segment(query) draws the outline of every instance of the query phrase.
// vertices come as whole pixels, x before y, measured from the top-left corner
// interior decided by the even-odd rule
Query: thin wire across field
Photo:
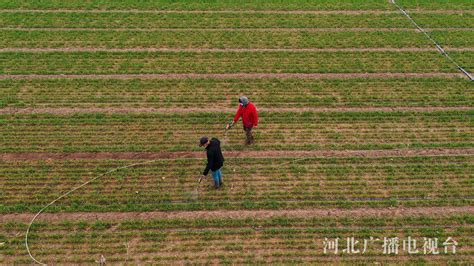
[[[396,0],[391,0],[391,2],[415,25],[417,29],[421,32],[432,42],[433,42],[436,47],[440,52],[442,54],[452,63],[465,75],[472,81],[474,81],[474,76],[457,63],[444,49],[441,45],[432,38],[424,29],[420,27],[410,15],[400,6],[394,1]]]
[[[89,180],[83,183],[58,197],[42,208],[33,218],[30,222],[28,226],[25,238],[25,245],[27,249],[29,256],[36,262],[45,265],[41,261],[37,260],[33,255],[30,250],[28,240],[28,236],[31,228],[33,224],[38,217],[42,213],[49,207],[61,199],[65,198],[72,193],[97,180],[100,178],[117,171],[128,168],[150,164],[160,161],[170,161],[183,159],[202,160],[202,158],[183,158],[180,157],[176,158],[160,158],[131,164],[124,166],[119,167],[112,169]],[[279,164],[276,166],[281,166],[306,160],[312,159],[312,157],[305,157],[301,158],[290,159]],[[396,201],[410,201],[425,200],[430,199],[425,197],[419,197],[417,198],[397,198]],[[371,201],[388,200],[381,198],[367,198],[361,199],[353,198],[352,201]],[[199,194],[199,182],[196,186],[194,193],[197,201]],[[282,201],[286,202],[302,202],[305,200],[297,199],[288,199]],[[169,204],[191,204],[190,202],[180,201],[176,200]],[[472,199],[472,197],[459,197],[455,198],[449,198],[452,199],[465,200]],[[227,134],[225,134],[222,140],[222,143],[225,144],[228,140]],[[236,201],[231,201],[228,203],[239,203]],[[240,165],[238,166],[247,169],[244,165]]]
[[[38,211],[30,222],[27,229],[25,237],[25,245],[29,255],[35,262],[42,265],[47,265],[36,259],[32,254],[29,247],[28,241],[28,237],[31,227],[38,216],[45,210],[56,202],[90,183],[102,177],[119,170],[153,163],[159,161],[168,161],[175,160],[181,158],[170,158],[166,159],[156,159],[143,162],[136,163],[112,169],[102,174],[87,181],[65,193],[55,199]],[[278,166],[282,166],[291,163],[302,161],[309,158],[296,158],[296,159],[279,164]],[[198,193],[199,182],[196,187],[196,193]],[[189,158],[192,159],[200,159],[198,158]]]

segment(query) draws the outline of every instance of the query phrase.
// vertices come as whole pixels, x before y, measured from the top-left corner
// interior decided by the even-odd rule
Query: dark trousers
[[[246,135],[246,140],[245,144],[248,145],[250,145],[254,143],[254,138],[252,134],[252,127],[248,127],[244,126],[244,130]]]

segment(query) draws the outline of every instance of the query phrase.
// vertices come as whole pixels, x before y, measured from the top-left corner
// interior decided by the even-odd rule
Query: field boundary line
[[[95,220],[93,219],[108,220],[147,219],[175,219],[218,218],[229,218],[233,219],[240,218],[266,218],[286,216],[301,218],[316,216],[335,216],[340,217],[349,216],[353,217],[376,216],[394,216],[399,217],[425,215],[442,216],[448,216],[461,213],[474,213],[474,206],[458,206],[426,207],[409,207],[399,206],[391,208],[358,208],[352,209],[330,208],[287,209],[271,210],[215,210],[183,211],[160,211],[138,212],[101,212],[43,213],[43,218],[38,220],[49,221],[60,221],[69,219],[74,220]],[[29,221],[33,214],[29,213],[15,213],[11,214],[2,214],[0,217],[0,222],[13,221]]]
[[[124,114],[134,113],[132,114],[145,113],[161,113],[165,114],[174,113],[209,113],[207,112],[231,113],[235,112],[235,108],[222,107],[200,108],[191,107],[187,108],[174,107],[166,108],[140,107],[142,108],[128,107],[71,107],[21,108],[5,107],[7,108],[0,108],[0,114],[56,114],[61,115],[81,113],[106,113],[113,114],[117,113]],[[260,107],[258,108],[259,112],[270,112],[274,113],[289,112],[293,112],[297,113],[306,112],[336,113],[345,112],[389,112],[404,111],[425,112],[448,111],[465,111],[474,110],[474,107],[470,106],[446,106],[409,107],[411,106],[403,107],[382,107],[308,107],[294,108],[290,107],[274,108]],[[101,104],[105,103],[97,103]]]
[[[400,6],[394,1],[396,0],[390,0],[392,4],[393,4],[411,21],[416,27],[416,28],[420,31],[432,42],[442,55],[443,55],[452,63],[465,75],[472,81],[474,81],[474,76],[473,76],[456,62],[445,50],[442,46],[431,37],[426,31],[422,29],[414,19]]]
[[[466,77],[461,73],[451,73],[430,72],[426,73],[232,73],[210,74],[191,73],[173,74],[0,74],[0,79],[85,79],[205,79],[213,78],[216,79],[229,79],[233,78],[246,79],[256,79],[273,78],[290,79],[294,78],[309,79],[339,79],[362,78],[437,78],[441,77],[448,78],[453,78]]]
[[[239,158],[244,155],[247,158],[271,158],[275,159],[298,158],[314,159],[320,157],[334,157],[343,158],[356,157],[369,158],[392,157],[440,156],[470,156],[474,155],[474,148],[420,148],[414,149],[406,148],[404,149],[370,150],[323,150],[301,151],[287,151],[283,150],[257,151],[246,150],[240,151],[223,151],[226,157],[231,158]],[[43,152],[5,153],[0,153],[0,160],[8,161],[21,160],[73,160],[88,159],[101,160],[105,159],[124,160],[172,159],[204,159],[206,155],[202,152],[195,152],[85,152],[65,153]]]

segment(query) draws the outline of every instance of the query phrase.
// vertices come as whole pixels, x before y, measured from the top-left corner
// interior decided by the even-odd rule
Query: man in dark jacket
[[[258,127],[258,114],[257,110],[255,106],[246,96],[239,97],[239,107],[233,120],[230,124],[227,125],[226,130],[232,128],[237,121],[242,117],[243,128],[246,135],[246,139],[245,144],[250,145],[254,143],[254,138],[252,134],[252,129]]]
[[[204,176],[207,176],[210,170],[214,181],[214,185],[216,189],[223,185],[222,178],[221,168],[222,168],[224,162],[224,158],[220,146],[220,142],[217,138],[213,138],[210,140],[206,137],[202,137],[200,140],[200,147],[204,147],[207,152],[207,159],[208,161],[205,169],[203,173]]]

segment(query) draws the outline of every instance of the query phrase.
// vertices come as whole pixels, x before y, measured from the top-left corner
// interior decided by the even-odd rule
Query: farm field
[[[264,1],[106,1],[16,1],[0,0],[0,265],[41,263],[54,264],[97,264],[102,256],[110,264],[425,264],[471,264],[474,260],[474,84],[467,75],[474,73],[474,2],[465,0],[426,1],[412,0],[396,1],[426,33],[448,53],[450,60],[389,0]],[[198,183],[206,162],[205,150],[197,146],[200,136],[219,137],[226,160],[222,170],[225,187],[215,190],[209,177]],[[256,144],[245,147],[241,122],[231,131],[223,131],[236,112],[238,96],[246,95],[259,109],[259,124],[255,131]]]

